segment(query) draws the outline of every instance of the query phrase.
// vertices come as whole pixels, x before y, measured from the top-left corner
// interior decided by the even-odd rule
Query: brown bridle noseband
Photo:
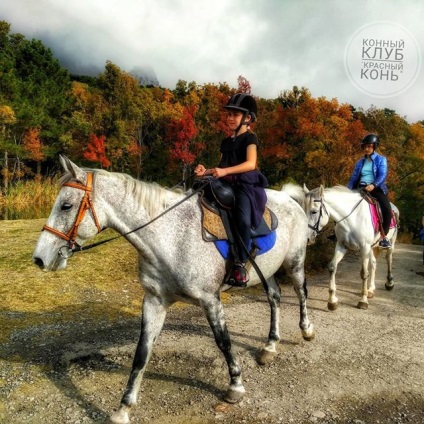
[[[94,221],[99,233],[102,230],[100,226],[93,206],[92,199],[93,173],[89,172],[87,175],[87,182],[85,186],[81,184],[70,182],[65,183],[62,185],[82,190],[85,192],[80,205],[79,210],[74,223],[67,233],[60,232],[60,231],[46,225],[42,229],[52,233],[68,242],[67,246],[63,246],[71,253],[73,250],[74,246],[80,247],[76,241],[79,226],[83,219],[87,210],[91,210]],[[61,248],[58,253],[66,259],[71,255],[65,255]]]

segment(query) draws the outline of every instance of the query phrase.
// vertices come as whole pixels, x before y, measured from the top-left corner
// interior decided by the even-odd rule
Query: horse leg
[[[215,338],[216,344],[223,354],[228,366],[230,378],[230,384],[225,396],[224,400],[229,403],[236,403],[242,400],[245,393],[241,375],[241,368],[238,363],[236,357],[231,350],[231,342],[229,333],[225,321],[223,307],[218,293],[204,297],[199,301],[204,311]]]
[[[111,422],[117,424],[125,424],[129,423],[129,413],[132,406],[136,404],[139,390],[143,375],[151,355],[153,346],[162,329],[166,314],[166,307],[162,304],[161,299],[150,294],[146,293],[143,300],[141,333],[134,357],[132,368],[125,392],[122,398],[119,409],[110,418]]]
[[[362,281],[362,290],[361,299],[358,303],[357,307],[360,309],[368,309],[368,283],[369,273],[368,268],[370,259],[375,258],[371,251],[361,255],[362,257],[361,277]]]
[[[291,278],[295,292],[298,298],[300,307],[300,322],[299,324],[304,340],[310,341],[314,339],[315,335],[314,325],[309,321],[307,309],[307,285],[304,270],[304,260],[301,261],[297,260],[289,267],[285,267]]]
[[[272,362],[277,353],[276,346],[280,339],[279,326],[280,309],[281,299],[281,291],[280,287],[276,281],[274,275],[267,280],[267,296],[270,307],[270,329],[267,343],[258,353],[256,360],[259,365],[264,365]]]
[[[343,258],[347,251],[348,250],[337,242],[335,249],[335,253],[331,261],[328,266],[328,269],[330,273],[329,294],[328,302],[327,306],[330,311],[335,311],[338,307],[338,299],[336,295],[336,284],[335,277],[337,270],[338,264]]]
[[[370,299],[374,297],[375,293],[375,279],[377,264],[377,259],[378,259],[380,255],[381,249],[377,248],[373,248],[370,253],[370,259],[369,266],[370,270],[369,277],[369,283],[368,287],[367,298]]]
[[[387,249],[386,253],[387,271],[387,280],[385,284],[385,288],[389,291],[393,289],[394,287],[394,279],[392,274],[393,248],[393,243],[391,248]]]

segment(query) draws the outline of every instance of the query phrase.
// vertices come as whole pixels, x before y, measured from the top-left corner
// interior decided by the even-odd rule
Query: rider
[[[361,140],[361,147],[365,155],[356,163],[348,184],[348,189],[353,189],[362,188],[369,193],[372,197],[376,199],[380,206],[383,220],[382,224],[383,234],[378,246],[384,248],[390,248],[391,244],[387,237],[389,230],[392,217],[391,206],[387,196],[388,190],[386,184],[386,180],[388,168],[386,157],[376,153],[376,149],[379,145],[379,137],[375,134],[369,133]]]
[[[217,168],[207,169],[201,164],[197,165],[194,172],[197,177],[211,175],[217,178],[221,178],[232,184],[235,196],[234,217],[236,228],[240,237],[236,237],[236,246],[237,254],[232,269],[231,275],[227,283],[234,286],[245,287],[250,278],[245,267],[248,257],[246,249],[250,240],[250,229],[258,226],[264,211],[267,199],[264,187],[268,186],[266,179],[257,169],[257,154],[259,143],[256,135],[251,131],[250,126],[257,118],[257,105],[255,100],[251,95],[244,93],[237,93],[231,97],[226,106],[227,114],[226,122],[232,134],[221,142],[220,152],[221,157]]]

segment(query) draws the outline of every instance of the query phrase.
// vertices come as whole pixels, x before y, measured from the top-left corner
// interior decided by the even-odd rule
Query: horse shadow
[[[10,363],[31,364],[39,367],[41,374],[48,380],[65,396],[77,404],[87,417],[95,417],[96,422],[108,422],[110,411],[103,410],[100,402],[93,402],[74,381],[73,374],[76,368],[81,371],[100,371],[122,375],[123,379],[129,376],[131,368],[131,362],[140,333],[140,318],[128,313],[110,310],[110,305],[93,303],[90,307],[90,316],[98,318],[87,323],[80,319],[87,315],[87,305],[77,305],[58,308],[48,313],[60,317],[71,317],[68,321],[52,324],[40,324],[40,313],[26,312],[17,314],[0,308],[0,314],[10,314],[16,325],[8,342],[0,344],[0,360]],[[191,316],[199,314],[198,322],[191,322],[175,319],[171,310],[161,333],[174,334],[174,338],[187,335],[202,339],[208,339],[215,349],[217,359],[223,357],[214,341],[212,332],[205,318],[200,318],[201,313],[194,311],[195,306],[187,306],[187,313]],[[156,369],[150,363],[144,376],[144,380],[159,381],[194,388],[211,394],[221,400],[226,390],[226,384],[208,383],[201,373],[194,376],[174,375]],[[243,349],[253,359],[257,352],[258,346],[267,338],[243,333],[230,331],[233,346]],[[124,361],[118,360],[107,352],[111,349],[117,351],[127,350],[127,355]],[[105,318],[112,312],[120,313],[119,321],[111,323]],[[190,356],[190,352],[185,352],[189,361],[199,361],[199,356]],[[116,407],[121,396],[118,389],[116,395]],[[184,350],[184,346],[177,345],[176,349],[180,351]],[[283,344],[298,344],[290,341],[282,341]],[[32,322],[39,324],[26,326],[22,324]],[[150,362],[154,362],[155,348]],[[223,369],[222,380],[227,376]]]

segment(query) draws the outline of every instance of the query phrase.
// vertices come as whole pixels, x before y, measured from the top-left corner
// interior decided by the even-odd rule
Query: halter
[[[82,190],[85,192],[80,205],[79,210],[74,223],[68,232],[64,233],[51,227],[44,225],[43,229],[52,233],[68,242],[67,246],[63,246],[70,252],[73,251],[74,246],[80,247],[76,240],[79,226],[83,219],[87,210],[91,210],[94,222],[100,234],[101,230],[93,205],[92,200],[93,172],[89,172],[87,175],[87,181],[86,185],[69,182],[62,185]],[[63,247],[59,251],[60,256],[66,259],[67,257],[63,251],[62,253]]]

